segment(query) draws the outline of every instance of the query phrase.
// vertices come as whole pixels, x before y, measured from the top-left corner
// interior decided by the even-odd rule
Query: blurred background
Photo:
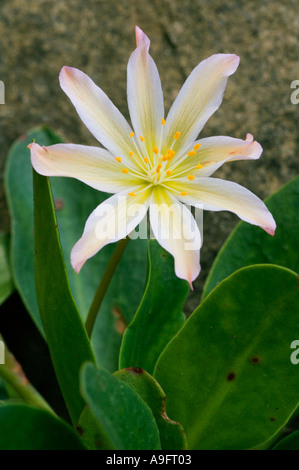
[[[124,115],[128,118],[126,98],[126,67],[129,56],[135,47],[134,25],[138,24],[151,39],[151,53],[160,72],[167,111],[190,72],[200,61],[215,53],[236,53],[242,58],[238,70],[229,80],[223,103],[204,128],[201,136],[226,135],[244,139],[248,131],[262,144],[264,151],[260,160],[253,162],[238,162],[225,166],[217,172],[217,176],[242,184],[263,199],[270,195],[299,173],[298,153],[299,141],[298,124],[299,106],[291,103],[291,82],[299,78],[299,18],[297,0],[187,0],[64,0],[0,0],[0,79],[5,83],[5,104],[0,105],[0,231],[9,231],[9,219],[3,188],[3,173],[8,150],[14,140],[31,128],[45,123],[63,137],[66,142],[96,146],[96,141],[80,121],[72,105],[59,86],[58,75],[62,66],[69,65],[83,70],[104,90]],[[207,273],[219,249],[239,219],[228,212],[204,212],[204,242],[201,254],[202,272],[195,284],[195,292],[187,302],[190,313],[196,305]]]

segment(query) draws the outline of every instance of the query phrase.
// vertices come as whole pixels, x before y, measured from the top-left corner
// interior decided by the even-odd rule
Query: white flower
[[[195,140],[208,119],[220,106],[228,77],[235,72],[239,63],[239,57],[232,54],[216,54],[203,61],[193,70],[180,91],[165,119],[163,97],[159,75],[155,64],[149,53],[150,40],[140,29],[136,27],[137,47],[129,59],[127,71],[127,98],[132,128],[102,90],[84,73],[72,67],[63,67],[60,74],[60,85],[72,102],[82,120],[91,132],[106,149],[72,144],[58,144],[43,148],[36,143],[30,144],[32,165],[41,175],[74,177],[100,191],[114,194],[94,210],[87,220],[82,236],[72,249],[71,261],[74,268],[78,273],[86,260],[96,254],[103,246],[126,236],[140,223],[149,208],[151,228],[158,242],[174,256],[176,276],[188,280],[190,286],[200,272],[199,253],[201,245],[200,232],[187,205],[213,210],[226,210],[234,212],[242,219],[252,224],[258,225],[273,235],[276,227],[272,216],[262,201],[252,193],[238,184],[209,177],[225,162],[244,159],[259,159],[263,149],[248,133],[245,140],[221,136]],[[192,240],[192,249],[185,248]]]

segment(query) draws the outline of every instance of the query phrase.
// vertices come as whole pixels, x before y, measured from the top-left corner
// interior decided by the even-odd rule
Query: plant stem
[[[20,364],[16,360],[12,354],[10,353],[5,344],[5,364],[0,364],[0,375],[3,379],[6,384],[13,389],[14,393],[26,403],[45,410],[56,416],[55,412],[53,410],[50,406],[34,387],[30,383],[26,377],[24,373]]]
[[[119,240],[113,253],[110,259],[99,285],[92,303],[89,311],[85,325],[88,336],[91,337],[92,331],[101,305],[114,273],[118,265],[124,251],[130,239],[131,238],[127,237],[126,238]]]

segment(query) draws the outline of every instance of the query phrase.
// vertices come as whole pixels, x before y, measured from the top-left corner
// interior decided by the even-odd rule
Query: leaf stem
[[[11,387],[16,395],[26,403],[45,410],[56,416],[54,411],[46,401],[32,385],[28,380],[21,366],[14,357],[8,350],[5,344],[5,364],[0,364],[0,376],[9,387]]]
[[[131,238],[127,237],[126,238],[119,240],[113,253],[110,259],[99,285],[92,303],[85,324],[86,330],[89,337],[91,336],[96,319],[101,305],[114,273],[119,263],[123,253],[130,239]]]

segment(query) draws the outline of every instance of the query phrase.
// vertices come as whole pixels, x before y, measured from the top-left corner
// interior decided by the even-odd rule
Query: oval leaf
[[[155,418],[160,433],[161,449],[164,450],[178,450],[187,449],[187,443],[185,434],[182,426],[178,423],[169,419],[166,413],[166,397],[164,392],[155,379],[142,369],[136,368],[128,368],[116,372],[114,376],[120,380],[128,384],[149,406]]]
[[[154,375],[166,394],[168,402],[167,407],[169,416],[183,425],[190,449],[246,449],[253,448],[271,439],[286,423],[298,405],[299,375],[295,365],[290,361],[291,352],[290,345],[294,339],[299,339],[299,323],[298,319],[299,305],[298,275],[284,268],[270,265],[246,267],[236,272],[220,284],[193,313],[180,331],[163,352],[158,361]]]
[[[105,442],[106,448],[120,450],[156,450],[161,449],[158,428],[152,413],[147,404],[126,384],[118,380],[107,371],[103,369],[98,369],[91,364],[86,364],[83,368],[81,376],[81,386],[82,394],[89,406],[91,412],[98,423],[98,429],[96,429],[96,437],[101,447],[101,442]],[[84,427],[80,432],[84,432]]]

